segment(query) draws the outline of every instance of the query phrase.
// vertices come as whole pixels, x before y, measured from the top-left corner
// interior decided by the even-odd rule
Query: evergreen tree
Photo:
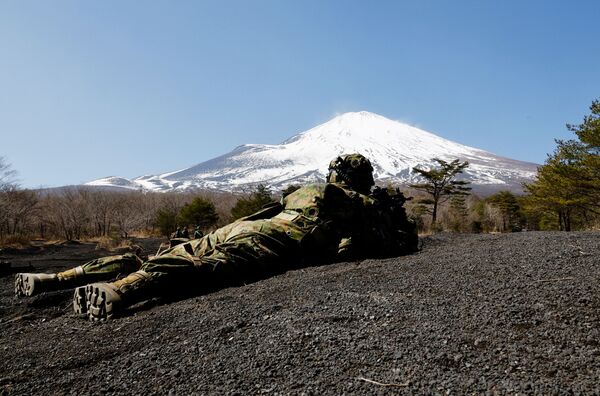
[[[527,211],[542,213],[541,219],[551,213],[555,216],[557,225],[560,230],[570,231],[575,223],[588,224],[591,218],[600,214],[600,101],[595,100],[590,107],[591,114],[585,117],[583,123],[579,125],[567,125],[567,128],[575,133],[579,140],[557,140],[557,147],[555,151],[546,161],[544,165],[538,168],[538,173],[534,181],[524,186],[529,195],[525,200]]]
[[[521,218],[520,207],[517,200],[517,197],[509,191],[501,191],[487,198],[487,202],[498,209],[500,211],[502,226],[500,231],[504,232],[509,231],[519,231],[521,228]]]
[[[585,170],[585,174],[583,179],[579,179],[579,187],[580,191],[588,200],[588,206],[597,210],[600,206],[600,100],[594,100],[590,108],[591,114],[584,117],[583,123],[579,125],[575,125],[567,124],[567,128],[576,134],[578,141],[571,140],[566,142],[560,141],[557,143],[565,150],[570,150],[572,156],[578,157],[580,164]],[[579,177],[583,176],[580,173]]]
[[[573,159],[563,146],[559,146],[553,155],[549,157],[544,165],[538,168],[538,173],[533,183],[525,184],[525,190],[530,194],[525,201],[528,211],[548,214],[553,213],[556,217],[559,230],[571,231],[573,218],[584,211],[588,205],[588,200],[581,188],[587,177],[587,172],[579,161]]]
[[[178,213],[175,209],[168,207],[157,210],[155,221],[154,220],[154,224],[159,230],[162,235],[169,237],[174,230],[176,229],[177,225],[177,217]]]
[[[466,197],[463,195],[458,195],[453,197],[452,197],[450,201],[450,209],[453,214],[462,218],[467,216],[468,212],[466,202]]]
[[[243,197],[239,199],[231,210],[231,214],[234,220],[254,213],[260,210],[265,205],[275,202],[266,186],[261,184],[257,186],[256,191],[252,193],[249,197]]]
[[[419,204],[431,206],[432,226],[435,225],[437,218],[438,206],[453,196],[462,195],[468,195],[471,188],[467,187],[468,181],[455,180],[458,174],[462,173],[469,165],[467,161],[461,163],[459,159],[448,162],[438,158],[434,158],[433,160],[440,166],[427,170],[416,167],[412,170],[425,179],[425,182],[409,185],[417,190],[425,192],[430,195],[430,198],[420,199]]]
[[[450,200],[450,207],[449,212],[452,230],[457,231],[462,231],[466,229],[467,223],[468,210],[466,202],[466,197],[463,195],[454,195]]]
[[[202,197],[196,197],[188,204],[184,205],[178,216],[182,224],[187,225],[199,226],[203,229],[207,228],[217,223],[219,217],[216,211],[215,205],[209,199]]]

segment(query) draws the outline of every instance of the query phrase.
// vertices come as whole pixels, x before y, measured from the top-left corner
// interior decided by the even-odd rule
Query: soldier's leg
[[[140,268],[142,260],[134,254],[127,254],[123,255],[109,256],[90,261],[80,266],[62,272],[49,274],[41,273],[22,273],[16,274],[15,281],[15,294],[18,296],[31,296],[46,291],[56,290],[75,287],[89,283],[98,281],[114,279],[120,274],[127,274]]]
[[[283,235],[256,231],[250,231],[234,235],[223,243],[218,245],[201,259],[201,264],[211,276],[211,282],[217,287],[231,286],[263,279],[286,270],[293,266],[298,257],[297,245]]]
[[[96,283],[85,286],[85,298],[87,302],[87,313],[90,320],[106,320],[117,316],[126,308],[136,303],[150,298],[162,296],[181,287],[197,277],[197,269],[194,265],[195,261],[193,256],[186,252],[174,251],[176,252],[168,252],[152,258],[143,264],[140,269],[119,280],[108,283]]]
[[[205,253],[213,250],[215,246],[226,240],[238,223],[238,221],[218,229],[199,239],[179,244],[146,261],[139,270],[116,282],[108,283],[99,283],[86,286],[84,294],[88,305],[88,315],[91,320],[105,320],[119,314],[120,310],[143,299],[167,293],[171,290],[195,287],[199,279],[209,279],[211,274],[206,274],[208,266],[199,267],[200,259]],[[74,304],[76,313],[78,308]],[[74,298],[78,299],[77,292]]]
[[[141,258],[134,254],[128,253],[128,254],[117,256],[110,256],[94,260],[82,265],[78,271],[84,275],[76,278],[77,286],[74,292],[73,301],[74,312],[81,315],[86,315],[88,311],[89,302],[87,297],[85,285],[95,282],[109,281],[131,273],[140,269],[143,262]]]
[[[285,230],[273,228],[268,221],[258,220],[234,223],[212,240],[206,236],[198,243],[191,241],[175,247],[164,253],[145,262],[139,270],[120,280],[110,283],[98,283],[86,286],[86,292],[88,303],[88,315],[91,320],[103,320],[118,316],[123,309],[145,299],[192,289],[197,292],[204,290],[247,282],[262,278],[287,269],[286,264],[291,264],[298,259],[297,242],[289,237]]]

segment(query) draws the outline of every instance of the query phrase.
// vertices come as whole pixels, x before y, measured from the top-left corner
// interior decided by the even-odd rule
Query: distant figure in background
[[[181,238],[182,236],[182,232],[181,227],[178,226],[175,232],[171,236],[171,238]]]
[[[204,234],[200,228],[201,227],[197,225],[195,228],[194,235],[194,239],[199,239],[203,237],[204,235]]]
[[[181,234],[181,237],[184,238],[189,239],[190,235],[189,236],[189,231],[187,226],[185,226]]]

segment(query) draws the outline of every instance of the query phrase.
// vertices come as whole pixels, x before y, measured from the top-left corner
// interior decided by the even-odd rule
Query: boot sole
[[[75,314],[82,316],[87,316],[89,308],[88,306],[90,299],[87,294],[87,286],[77,287],[74,291],[73,302],[73,306]]]
[[[118,316],[119,312],[121,309],[121,298],[117,292],[106,283],[98,283],[85,286],[85,293],[87,300],[87,310],[88,318],[93,321],[102,321],[112,319]]]
[[[15,295],[19,297],[30,296],[34,295],[36,288],[36,284],[40,282],[37,277],[33,274],[20,273],[15,276]]]

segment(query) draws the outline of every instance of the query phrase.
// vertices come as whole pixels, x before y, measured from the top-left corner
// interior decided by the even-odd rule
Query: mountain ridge
[[[471,164],[461,177],[474,185],[495,189],[521,190],[521,183],[533,179],[538,165],[496,155],[490,152],[451,141],[424,130],[365,111],[341,114],[324,123],[290,137],[279,144],[243,144],[224,154],[184,169],[155,175],[146,175],[131,179],[114,176],[85,183],[87,185],[108,186],[155,191],[181,191],[195,189],[212,189],[228,191],[241,191],[251,189],[258,184],[263,184],[274,190],[282,189],[291,184],[301,184],[324,181],[330,160],[343,153],[360,152],[373,162],[375,179],[380,183],[408,184],[419,180],[411,169],[416,166],[428,168],[435,165],[433,158],[466,160]]]

